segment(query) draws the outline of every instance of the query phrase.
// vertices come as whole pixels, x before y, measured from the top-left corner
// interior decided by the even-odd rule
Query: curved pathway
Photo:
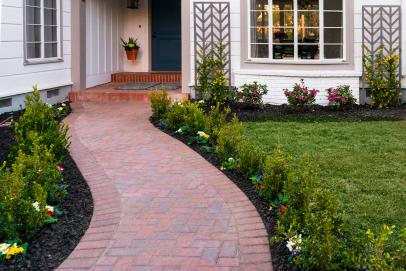
[[[187,146],[154,128],[149,121],[150,112],[148,103],[73,104],[74,111],[65,121],[70,125],[71,143],[71,153],[89,184],[93,195],[95,207],[90,227],[81,241],[69,258],[57,270],[115,270],[171,270],[272,271],[271,260],[267,235],[263,224],[255,208],[243,193],[223,174]]]

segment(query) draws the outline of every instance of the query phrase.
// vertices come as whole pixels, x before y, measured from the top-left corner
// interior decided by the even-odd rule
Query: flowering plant
[[[54,223],[55,223],[58,221],[58,217],[62,215],[62,212],[56,207],[51,206],[46,204],[44,212],[45,214],[44,218],[44,222],[49,224]],[[41,210],[39,202],[34,202],[32,205],[37,212],[41,212]]]
[[[17,242],[13,241],[9,242],[3,243],[0,243],[0,261],[5,260],[3,259],[9,260],[14,256],[18,255],[19,254],[25,254],[27,250],[27,244],[24,244],[20,246],[18,246]]]
[[[258,84],[257,82],[253,82],[252,84],[244,84],[237,92],[237,100],[245,105],[249,107],[257,107],[263,108],[264,104],[263,103],[262,97],[268,93],[267,85]]]
[[[349,107],[350,107],[356,103],[356,99],[354,97],[350,88],[350,86],[346,85],[342,85],[337,87],[327,89],[328,95],[328,105],[330,108],[339,109],[345,109]]]
[[[305,80],[301,79],[299,84],[295,84],[292,90],[284,89],[284,93],[287,98],[290,105],[295,106],[302,106],[314,104],[316,96],[319,91],[315,89],[311,90],[307,87],[305,86],[304,81]]]
[[[202,131],[198,131],[197,134],[197,142],[200,144],[207,144],[209,140],[210,136],[204,132]]]
[[[300,234],[298,235],[296,235],[290,238],[289,239],[286,246],[291,254],[291,257],[294,257],[300,255],[302,248],[301,249],[302,241],[302,235]]]
[[[221,168],[220,168],[222,171],[227,170],[232,170],[236,169],[239,162],[239,161],[231,157],[227,160],[228,161],[223,162]]]

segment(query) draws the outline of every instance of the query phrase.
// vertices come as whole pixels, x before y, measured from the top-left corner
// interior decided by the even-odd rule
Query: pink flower
[[[65,170],[64,169],[62,166],[58,165],[57,168],[57,170],[61,172]]]

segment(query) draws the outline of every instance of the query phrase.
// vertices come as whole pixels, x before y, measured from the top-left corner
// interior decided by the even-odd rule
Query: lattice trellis
[[[398,74],[400,81],[402,76],[401,53],[402,40],[401,25],[402,25],[401,18],[401,6],[379,6],[367,5],[362,8],[363,25],[363,57],[368,55],[376,56],[382,47],[384,55],[390,54],[391,53],[399,55],[400,59],[398,66]]]
[[[224,71],[229,84],[231,84],[231,43],[230,38],[231,34],[230,19],[230,4],[227,2],[194,2],[194,41],[195,63],[195,82],[197,85],[197,67],[199,62],[209,53],[217,53],[216,48],[222,46],[223,50],[222,50],[225,61]]]

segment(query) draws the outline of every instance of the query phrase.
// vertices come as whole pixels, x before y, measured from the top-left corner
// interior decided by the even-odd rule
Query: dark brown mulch
[[[380,121],[380,120],[395,121],[406,120],[406,104],[400,105],[402,106],[379,110],[380,109],[374,109],[367,105],[356,105],[351,108],[344,110],[334,110],[327,107],[317,105],[309,106],[305,108],[297,109],[287,105],[266,105],[264,109],[243,108],[243,107],[237,105],[232,107],[232,112],[237,114],[238,118],[242,121],[253,121],[276,120],[284,121],[285,120],[294,119],[304,121],[310,121],[314,120],[321,121]]]
[[[262,219],[269,236],[269,237],[276,236],[276,230],[277,212],[275,211],[269,212],[269,205],[258,195],[256,188],[246,176],[234,170],[224,170],[223,172],[231,181],[237,185],[242,192],[244,192],[256,208]],[[198,153],[215,167],[220,169],[221,165],[221,162],[215,154],[206,152],[199,144],[188,144],[190,141],[190,137],[177,134],[160,126],[158,122],[151,120],[152,124],[162,131],[182,142]],[[289,252],[286,247],[286,245],[282,243],[271,244],[271,249],[273,270],[278,271],[292,271],[297,269],[288,263]]]
[[[3,271],[18,271],[39,270],[43,271],[56,269],[71,253],[77,245],[89,226],[93,213],[93,201],[91,191],[73,159],[68,155],[62,163],[64,170],[63,175],[64,179],[64,183],[68,185],[68,194],[59,207],[63,213],[57,223],[48,225],[43,228],[34,236],[28,240],[24,240],[28,243],[28,250],[26,255],[17,257],[14,259],[0,263],[0,270]],[[7,150],[12,141],[12,133],[11,128],[0,128],[0,159],[4,159],[7,155]]]

